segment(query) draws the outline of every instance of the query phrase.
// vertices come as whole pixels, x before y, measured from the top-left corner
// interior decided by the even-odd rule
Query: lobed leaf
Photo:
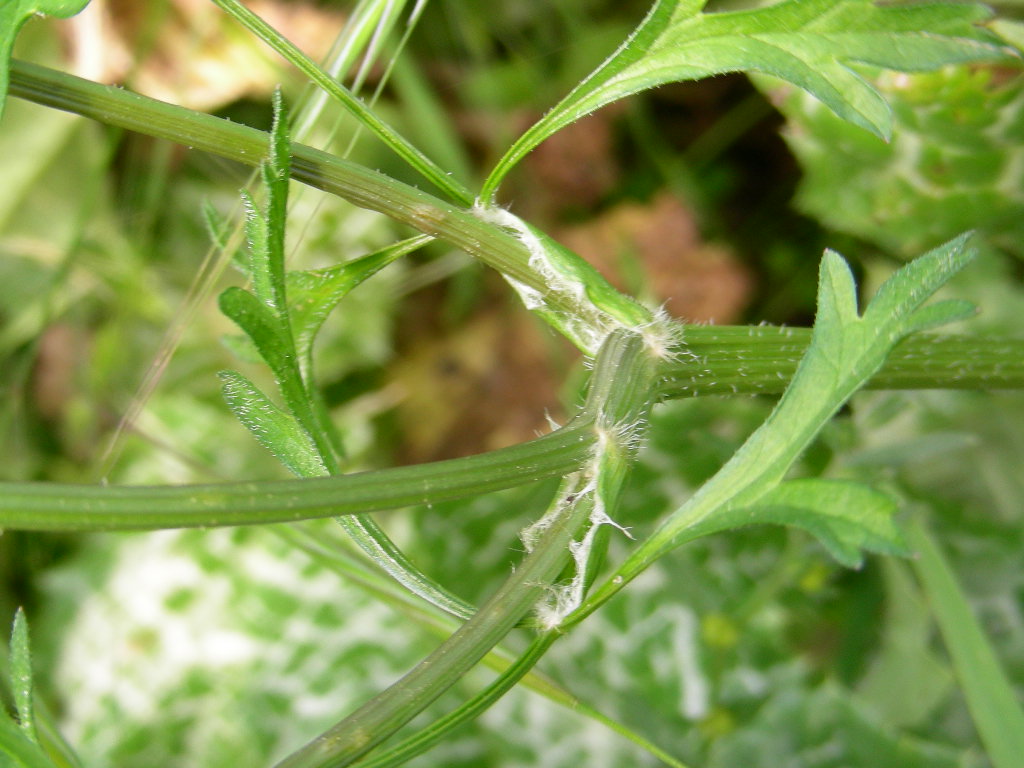
[[[892,118],[889,106],[875,88],[851,68],[862,63],[902,71],[930,70],[945,65],[1007,56],[1008,51],[995,36],[975,25],[990,14],[982,5],[937,3],[877,5],[870,0],[786,0],[767,7],[724,13],[701,13],[704,3],[689,0],[675,3],[659,1],[629,39],[595,71],[519,139],[497,165],[484,186],[482,196],[487,200],[513,165],[546,138],[571,123],[613,101],[670,82],[695,80],[729,72],[759,72],[778,77],[812,94],[842,118],[887,139],[891,132]]]
[[[841,561],[853,562],[858,559],[850,547],[865,545],[887,551],[899,548],[898,534],[884,526],[886,504],[876,498],[865,505],[866,515],[852,514],[841,505],[832,505],[821,485],[807,485],[803,496],[799,484],[782,490],[785,475],[839,408],[880,369],[892,348],[907,335],[944,317],[962,316],[961,303],[932,305],[941,308],[920,314],[926,300],[975,255],[966,245],[969,232],[902,267],[881,287],[862,315],[857,312],[856,288],[851,271],[840,255],[828,250],[823,256],[819,275],[818,308],[811,341],[790,384],[772,413],[710,481],[677,510],[635,551],[570,620],[574,623],[581,620],[664,554],[699,535],[735,526],[740,509],[754,510],[751,514],[799,524],[819,536]],[[862,490],[851,493],[863,503],[870,495]]]
[[[814,478],[784,481],[765,494],[752,506],[728,507],[689,531],[687,537],[701,536],[724,530],[758,524],[778,524],[801,528],[814,535],[839,563],[850,568],[860,567],[863,561],[862,549],[887,554],[910,554],[893,519],[897,504],[890,496],[866,485],[850,481]]]
[[[90,0],[4,0],[0,5],[0,117],[2,117],[9,83],[9,68],[14,42],[20,29],[29,18],[39,14],[67,18],[81,12]]]
[[[978,231],[989,243],[1018,256],[1024,255],[1024,120],[1024,77],[1003,66],[990,65],[975,67],[952,67],[933,72],[906,75],[883,71],[869,74],[894,111],[894,131],[888,143],[838,118],[809,95],[774,79],[755,77],[754,82],[788,120],[782,134],[803,169],[797,201],[799,207],[828,226],[874,242],[889,252],[908,258],[933,243],[945,241],[968,228]]]

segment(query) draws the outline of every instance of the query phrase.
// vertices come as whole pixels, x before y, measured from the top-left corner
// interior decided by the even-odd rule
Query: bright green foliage
[[[9,76],[8,67],[15,39],[24,23],[30,18],[38,14],[65,18],[75,15],[85,8],[90,0],[5,0],[0,6],[0,117],[2,117],[8,88]]]
[[[516,142],[492,172],[484,188],[484,197],[492,194],[511,167],[544,139],[590,112],[623,97],[670,82],[692,80],[732,71],[762,72],[786,80],[813,95],[842,118],[885,138],[891,133],[891,113],[883,97],[849,65],[864,64],[904,71],[935,69],[945,64],[988,59],[1007,55],[996,38],[973,25],[990,15],[982,5],[970,4],[875,5],[871,0],[787,0],[761,9],[711,14],[701,12],[701,0],[659,0],[637,30],[617,51]]]
[[[926,301],[975,255],[966,247],[967,234],[907,264],[883,285],[861,315],[858,311],[855,282],[848,266],[838,254],[826,250],[819,272],[818,308],[812,339],[791,382],[773,412],[712,479],[667,518],[654,534],[635,549],[609,580],[594,592],[570,621],[575,622],[584,618],[667,552],[699,536],[738,525],[739,509],[755,510],[763,501],[767,502],[766,519],[784,520],[825,535],[826,545],[842,560],[857,562],[853,550],[860,544],[895,552],[901,545],[893,527],[879,525],[879,512],[888,509],[887,505],[873,499],[862,522],[855,509],[839,515],[849,524],[837,524],[835,513],[814,523],[806,513],[824,509],[820,483],[791,486],[793,490],[777,491],[791,467],[833,415],[882,365],[891,348],[911,333],[970,316],[975,309],[968,302],[948,300],[926,305]],[[783,517],[772,501],[772,493],[780,493],[788,511]],[[864,501],[866,490],[848,495],[848,501]]]
[[[506,766],[515,758],[548,767],[642,763],[633,745],[597,740],[566,711],[542,719],[522,696],[494,712],[500,727],[448,734],[448,726],[477,715],[499,698],[470,672],[516,624],[536,613],[533,642],[498,679],[514,684],[553,643],[558,675],[593,701],[608,701],[612,717],[701,766],[773,766],[795,760],[811,768],[836,768],[841,762],[935,768],[961,763],[967,747],[949,745],[934,731],[919,742],[905,738],[872,711],[872,692],[854,693],[857,674],[810,640],[806,652],[783,641],[830,605],[827,580],[861,578],[835,568],[803,534],[815,536],[839,564],[859,567],[866,552],[905,553],[894,518],[900,485],[886,495],[865,484],[875,478],[847,463],[830,421],[906,336],[972,315],[965,301],[925,302],[972,257],[963,236],[913,262],[887,281],[862,314],[850,269],[839,255],[827,251],[821,264],[816,324],[806,353],[776,409],[740,402],[742,428],[722,441],[707,421],[688,436],[656,434],[649,455],[639,451],[652,405],[671,388],[658,377],[687,354],[672,326],[608,287],[597,272],[528,224],[488,205],[503,175],[540,140],[604,104],[658,84],[730,71],[766,72],[794,84],[858,127],[886,136],[890,117],[884,98],[853,67],[926,69],[1001,55],[997,41],[975,25],[986,14],[977,4],[877,4],[862,0],[788,0],[751,11],[704,15],[700,0],[658,2],[628,42],[509,151],[473,209],[448,205],[384,176],[289,142],[279,95],[267,161],[260,166],[266,200],[245,197],[248,289],[229,288],[219,303],[278,382],[279,404],[239,373],[221,374],[227,404],[259,441],[297,476],[340,475],[271,487],[258,483],[145,490],[175,514],[187,495],[192,525],[231,523],[211,510],[240,510],[243,497],[282,515],[322,491],[318,514],[356,513],[339,521],[368,556],[410,595],[348,557],[355,581],[449,636],[403,678],[360,706],[371,694],[427,649],[367,595],[347,591],[261,530],[157,535],[111,546],[86,595],[73,577],[63,587],[73,615],[59,658],[58,683],[71,692],[67,723],[92,757],[122,765],[264,764],[329,729],[285,760],[290,767],[348,764],[421,715],[432,719],[408,744],[452,737],[451,749],[424,764]],[[292,157],[301,177],[468,250],[507,274],[533,309],[597,359],[585,404],[567,427],[522,446],[450,462],[341,476],[341,442],[313,378],[313,346],[326,317],[355,286],[429,238],[415,238],[324,270],[285,272],[285,228]],[[215,0],[344,104],[464,207],[472,198],[314,63],[235,0]],[[563,477],[558,488],[527,489],[459,509],[475,518],[453,526],[430,508],[413,521],[415,547],[438,581],[423,575],[365,513],[383,498],[391,508],[527,483],[556,474]],[[159,116],[164,137],[177,138],[186,122],[203,138],[196,146],[248,141],[233,157],[252,162],[266,147],[259,131],[228,133],[225,122],[131,101],[136,123],[113,123],[146,129],[138,114]],[[70,526],[121,500],[121,526],[133,515],[130,490],[60,486],[50,511],[71,499]],[[975,719],[984,729],[1018,728],[998,667],[958,662],[990,689],[998,706],[977,708]],[[20,96],[42,83],[82,98],[84,112],[100,103],[112,114],[128,103],[27,66],[13,71]],[[131,662],[119,671],[119,684],[91,697],[97,649],[111,644],[98,628],[114,628]],[[947,701],[939,664],[921,664],[930,696],[902,726],[919,727]],[[30,482],[8,486],[8,502],[27,528],[46,517]],[[559,644],[560,635],[646,569],[648,577]],[[892,634],[905,622],[918,642],[929,637],[920,615],[890,608]],[[955,652],[985,647],[980,634],[960,632],[949,645]],[[608,549],[620,565],[588,600]],[[549,512],[520,535],[528,554],[520,559],[513,533],[545,507]],[[447,720],[431,707],[446,691],[459,692]],[[612,523],[633,525],[638,545],[610,535]],[[787,527],[715,537],[710,533],[767,523]],[[985,736],[999,762],[1019,745]],[[970,619],[950,601],[939,612],[942,623]],[[844,629],[865,634],[872,625],[863,612]],[[28,672],[27,639],[13,666]],[[31,685],[16,701],[23,726]],[[906,650],[891,639],[889,664]],[[0,740],[13,753],[25,739]],[[466,619],[457,628],[439,610]],[[524,732],[543,743],[521,744]]]
[[[247,271],[252,282],[252,292],[233,286],[222,293],[219,302],[221,310],[241,328],[275,376],[289,413],[268,410],[269,399],[249,384],[253,398],[240,395],[238,377],[228,377],[226,386],[228,401],[244,423],[277,455],[293,456],[292,466],[309,466],[309,462],[294,455],[297,444],[290,438],[277,445],[274,440],[305,431],[311,444],[315,445],[323,460],[324,442],[319,439],[310,393],[299,367],[287,305],[285,267],[285,224],[287,208],[290,160],[286,126],[287,118],[279,92],[275,98],[275,127],[272,133],[270,159],[260,168],[268,199],[265,211],[260,211],[249,195],[243,195],[246,211],[246,231],[249,259]],[[295,422],[291,427],[284,427],[287,420]]]
[[[290,318],[295,345],[295,350],[307,382],[312,376],[312,354],[314,342],[326,318],[354,288],[386,266],[426,244],[432,238],[422,236],[409,239],[342,264],[322,270],[291,271],[286,274],[286,283]]]
[[[23,611],[19,608],[15,615],[11,638],[9,668],[11,689],[17,717],[17,724],[8,717],[4,711],[0,711],[0,764],[14,768],[53,768],[53,764],[39,745],[34,712],[32,668],[28,624]]]
[[[968,228],[977,229],[988,241],[1017,256],[1024,255],[1024,76],[1009,76],[990,68],[969,69],[961,67],[914,75],[876,74],[871,80],[894,109],[895,126],[889,143],[860,131],[835,116],[805,94],[758,78],[790,123],[784,135],[804,169],[797,198],[800,207],[829,226],[868,239],[903,257]]]

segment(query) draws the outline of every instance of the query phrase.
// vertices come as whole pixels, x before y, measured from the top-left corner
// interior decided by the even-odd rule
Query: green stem
[[[529,252],[515,236],[477,217],[470,209],[455,205],[360,165],[301,144],[292,143],[292,175],[296,180],[339,196],[360,207],[377,211],[424,233],[445,240],[547,298],[549,291],[545,279],[529,266]],[[19,60],[11,60],[9,94],[50,107],[78,114],[108,124],[164,139],[256,167],[267,155],[269,135],[253,128],[139,95],[117,87],[104,85]],[[549,303],[569,314],[576,308],[568,300],[553,294]]]
[[[402,727],[470,670],[530,611],[560,573],[568,558],[568,545],[594,510],[596,495],[588,491],[593,480],[583,471],[565,479],[555,497],[544,533],[502,587],[478,611],[443,644],[394,685],[367,702],[364,706],[279,764],[279,768],[331,768],[349,765]],[[615,332],[605,341],[597,358],[584,411],[595,413],[595,424],[615,423],[645,410],[649,403],[650,378],[637,373],[650,365],[640,336],[625,332]]]
[[[573,471],[585,461],[594,442],[592,413],[585,411],[566,426],[544,437],[511,447],[464,458],[329,477],[266,482],[261,481],[182,486],[112,486],[45,483],[0,483],[0,528],[59,531],[148,530],[185,527],[209,527],[296,521],[433,503],[482,494]]]
[[[453,730],[477,717],[495,703],[524,677],[547,651],[558,637],[557,632],[545,632],[537,636],[523,654],[511,665],[486,689],[448,714],[438,719],[422,730],[407,738],[385,752],[358,763],[358,768],[386,768],[399,765],[428,750],[443,739]]]
[[[458,622],[450,615],[427,607],[393,582],[368,568],[366,562],[347,550],[341,542],[332,542],[334,546],[327,547],[322,536],[301,526],[275,526],[269,529],[325,567],[334,570],[347,580],[379,598],[408,616],[427,632],[444,639],[458,628]],[[500,676],[479,696],[485,696],[504,680],[511,680],[505,691],[517,683],[563,708],[601,724],[632,742],[674,768],[687,768],[635,731],[582,702],[549,677],[532,669],[510,670],[515,665],[521,665],[525,659],[497,646],[482,659],[482,663]],[[479,714],[485,707],[475,712],[459,714],[464,706],[444,718],[461,717],[458,722],[450,721],[450,727],[454,728]],[[387,753],[406,748],[403,741]],[[382,755],[368,758],[373,761],[384,759]],[[425,734],[417,734],[409,740],[422,738]],[[531,623],[528,617],[519,626]]]
[[[787,387],[810,341],[811,329],[768,326],[685,326],[683,350],[678,359],[663,368],[660,395],[667,399],[716,394],[779,394]],[[911,336],[894,349],[879,372],[865,385],[871,389],[1024,389],[1024,339],[919,334]]]
[[[402,727],[460,679],[497,645],[532,608],[565,565],[570,541],[590,512],[588,503],[563,504],[542,542],[524,558],[513,574],[476,614],[399,681],[376,696],[348,717],[278,764],[277,768],[338,768],[349,765]],[[584,481],[574,475],[564,482],[555,503],[581,490]]]
[[[572,315],[577,307],[549,290],[544,278],[529,266],[529,255],[522,243],[509,233],[476,217],[470,210],[449,203],[362,166],[300,144],[292,144],[292,176],[298,180],[344,198],[358,206],[383,213],[418,230],[451,243],[514,280],[542,294],[550,306]],[[131,130],[169,140],[256,167],[267,155],[268,135],[256,129],[17,60],[11,60],[10,94]],[[783,390],[809,337],[810,330],[763,327],[686,326],[686,350],[694,354],[669,369],[662,391],[665,397],[737,393],[777,393]],[[874,388],[1024,388],[1024,340],[934,337],[936,346],[927,345],[923,337],[911,339],[894,352],[890,361],[867,386]],[[768,354],[769,344],[775,345],[764,365],[745,365],[743,361]]]
[[[409,164],[454,200],[464,205],[471,205],[474,196],[440,167],[379,118],[353,94],[257,15],[235,0],[213,0],[214,3],[301,71],[314,83],[343,106]]]

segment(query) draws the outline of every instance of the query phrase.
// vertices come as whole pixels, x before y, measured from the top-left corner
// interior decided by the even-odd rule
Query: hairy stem
[[[543,534],[502,587],[483,605],[477,613],[408,674],[339,723],[279,764],[279,768],[324,768],[349,765],[407,723],[472,668],[533,608],[565,566],[571,541],[593,511],[596,495],[587,491],[592,479],[583,471],[566,477],[553,501]],[[644,413],[648,407],[651,382],[647,352],[639,335],[616,331],[606,340],[595,363],[585,410],[596,414],[595,424],[620,421]]]

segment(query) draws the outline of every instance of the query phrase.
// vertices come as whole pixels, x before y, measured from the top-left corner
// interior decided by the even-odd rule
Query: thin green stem
[[[406,614],[422,628],[442,639],[447,637],[458,628],[458,622],[450,615],[426,606],[392,581],[371,570],[367,562],[348,550],[341,541],[333,542],[335,546],[327,546],[323,537],[301,526],[274,526],[268,529],[304,552],[317,562]],[[601,724],[632,742],[674,768],[687,768],[635,731],[582,702],[549,677],[532,669],[511,672],[512,667],[523,663],[523,656],[515,656],[501,646],[497,646],[480,661],[499,676],[487,690],[499,684],[511,674],[516,675],[507,688],[517,683],[557,705]],[[452,729],[478,715],[483,709],[451,724]],[[528,617],[520,625],[530,624]],[[368,759],[380,760],[382,756]]]
[[[585,461],[594,442],[592,414],[585,411],[565,427],[533,441],[479,455],[438,462],[329,477],[276,481],[260,481],[181,486],[112,486],[45,483],[0,483],[0,528],[55,531],[144,530],[187,527],[209,527],[296,521],[433,503],[482,494],[573,471]]]
[[[431,723],[430,725],[381,754],[359,762],[359,768],[386,768],[399,765],[430,749],[458,727],[473,720],[495,703],[524,677],[547,651],[558,637],[556,632],[546,632],[537,635],[526,651],[487,688],[448,714]]]
[[[457,728],[475,719],[494,704],[524,678],[561,635],[553,630],[537,635],[524,653],[484,690],[448,714],[384,752],[359,762],[357,768],[387,768],[400,765],[430,749]],[[686,765],[637,733],[575,701],[575,709],[600,722],[631,741],[667,765],[673,768],[687,768]]]
[[[375,113],[346,88],[262,19],[236,0],[213,0],[214,3],[301,71],[314,83],[348,110],[371,131],[379,137],[412,167],[456,201],[464,205],[470,205],[474,199],[471,193],[396,131],[377,117]]]

